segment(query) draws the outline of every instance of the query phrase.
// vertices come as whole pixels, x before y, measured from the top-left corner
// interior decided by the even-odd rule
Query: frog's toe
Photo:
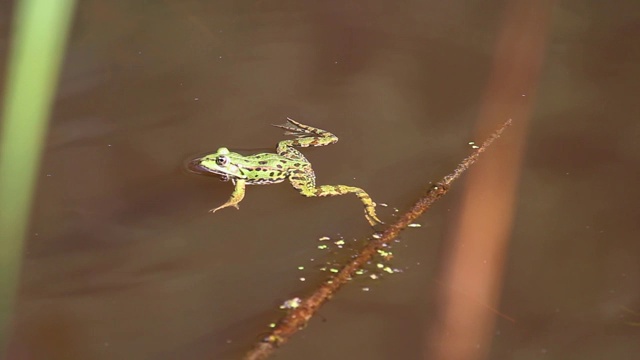
[[[380,224],[380,225],[384,225],[384,221],[383,223],[378,217],[374,215],[366,214],[365,216],[367,220],[370,224],[373,227]]]
[[[227,207],[233,207],[239,210],[239,205],[235,204],[224,204],[216,208],[212,209],[209,210],[210,213],[214,213],[217,211]]]

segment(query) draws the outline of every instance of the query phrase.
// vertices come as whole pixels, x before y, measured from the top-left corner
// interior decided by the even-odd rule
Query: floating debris
[[[393,257],[393,253],[389,251],[381,250],[383,249],[378,249],[377,252],[378,254],[384,258],[384,259],[388,261],[389,260]]]
[[[302,301],[299,297],[296,297],[285,301],[280,307],[280,309],[294,309],[300,306],[300,305]]]

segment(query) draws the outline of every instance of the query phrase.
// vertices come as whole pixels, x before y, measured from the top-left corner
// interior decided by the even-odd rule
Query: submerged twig
[[[322,283],[319,288],[306,298],[301,300],[300,305],[289,311],[285,317],[280,320],[270,333],[259,342],[245,355],[245,360],[252,360],[265,359],[278,347],[286,342],[295,333],[306,326],[308,322],[318,309],[333,296],[335,292],[352,278],[355,272],[368,262],[378,251],[397,237],[399,233],[410,225],[436,201],[448,192],[451,183],[460,177],[479,157],[504,131],[513,121],[509,119],[487,139],[469,156],[462,161],[453,172],[445,176],[442,180],[431,186],[427,193],[416,202],[412,207],[385,230],[379,238],[373,239],[359,252],[357,256],[342,268],[336,275]]]

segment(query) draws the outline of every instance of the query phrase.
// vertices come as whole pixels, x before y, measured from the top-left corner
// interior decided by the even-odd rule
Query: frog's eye
[[[226,156],[221,156],[223,155],[216,157],[215,161],[218,166],[226,166],[229,162],[229,158]]]

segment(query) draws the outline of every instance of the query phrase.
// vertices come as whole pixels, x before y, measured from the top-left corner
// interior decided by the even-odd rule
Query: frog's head
[[[238,162],[234,160],[242,156],[241,155],[231,152],[226,148],[222,147],[217,150],[216,153],[210,154],[193,160],[189,162],[189,167],[192,171],[200,173],[208,173],[220,176],[222,180],[237,179],[246,179],[246,175],[243,174],[241,167],[238,166]]]

